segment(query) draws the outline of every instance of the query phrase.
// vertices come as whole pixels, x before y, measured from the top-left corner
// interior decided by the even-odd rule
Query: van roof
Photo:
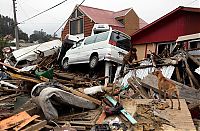
[[[177,40],[176,41],[176,42],[187,41],[191,40],[200,39],[200,33],[196,33],[196,34],[185,35],[183,36],[179,36]]]

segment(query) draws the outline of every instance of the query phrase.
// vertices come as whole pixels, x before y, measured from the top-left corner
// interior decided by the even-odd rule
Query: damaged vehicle
[[[129,36],[124,33],[117,30],[113,30],[111,29],[108,31],[104,32],[87,37],[79,41],[70,48],[66,53],[62,61],[62,67],[66,70],[68,69],[69,65],[76,64],[85,63],[89,63],[89,67],[92,69],[96,67],[97,63],[100,61],[108,61],[115,62],[120,64],[122,63],[123,55],[127,53],[129,51],[131,43],[130,40],[130,36]]]
[[[61,47],[62,43],[60,40],[54,40],[52,41],[47,42],[39,44],[38,44],[31,46],[19,49],[12,52],[8,56],[5,60],[4,63],[6,63],[10,65],[15,67],[17,66],[21,66],[26,65],[31,62],[38,59],[40,56],[41,58],[43,57],[51,55],[59,51],[57,50]]]

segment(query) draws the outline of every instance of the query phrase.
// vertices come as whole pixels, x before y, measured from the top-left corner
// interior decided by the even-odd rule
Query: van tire
[[[98,56],[94,55],[92,56],[91,56],[89,64],[90,69],[93,69],[97,66],[99,58],[98,60]]]
[[[62,67],[66,72],[69,68],[68,58],[65,58],[63,61]]]

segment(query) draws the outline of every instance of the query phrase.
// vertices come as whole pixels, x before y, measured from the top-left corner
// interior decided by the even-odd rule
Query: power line
[[[66,19],[58,29],[54,32],[54,37],[55,35],[65,23],[66,23],[68,19]],[[75,10],[79,8],[80,4],[81,5],[86,1],[84,0],[75,8]]]
[[[65,0],[56,5],[52,7],[41,12],[23,21],[17,24],[20,24],[33,18],[38,16],[39,15],[44,13],[62,4],[68,0]]]
[[[186,6],[190,5],[199,0],[195,0],[185,5]]]

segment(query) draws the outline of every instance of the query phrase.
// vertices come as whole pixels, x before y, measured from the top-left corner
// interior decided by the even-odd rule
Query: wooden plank
[[[28,124],[37,118],[41,117],[37,115],[32,116],[31,118],[27,119],[24,121],[19,125],[14,128],[14,130],[18,131],[19,130],[20,130]]]
[[[17,94],[13,94],[5,96],[0,98],[0,101],[4,101],[3,100],[15,97],[19,95],[21,95],[21,93]]]
[[[186,71],[191,78],[195,85],[198,90],[200,87],[200,85],[198,81],[192,73],[186,59],[184,59],[184,60],[186,67]]]
[[[89,96],[78,91],[74,90],[71,88],[67,87],[63,85],[60,86],[64,89],[62,90],[69,91],[75,95],[79,96],[88,100],[98,105],[101,105],[101,101]]]
[[[128,81],[128,82],[133,89],[139,92],[142,97],[145,98],[149,98],[148,94],[147,93],[143,88],[143,87],[136,83],[136,80],[135,82],[133,78],[129,78]]]
[[[200,66],[200,62],[194,57],[187,52],[185,52],[189,58],[199,66]]]
[[[106,115],[105,111],[102,111],[102,112],[97,121],[96,120],[96,124],[102,124],[106,117]]]
[[[16,68],[8,64],[1,62],[0,63],[0,64],[4,66],[12,69],[16,71],[20,70],[18,69],[20,68]]]
[[[21,112],[8,118],[1,121],[0,122],[0,130],[5,130],[13,127],[21,123],[25,120],[31,118],[31,116],[26,112]]]
[[[180,131],[196,131],[196,129],[193,122],[191,115],[189,111],[186,103],[184,99],[180,99],[181,110],[179,110],[177,109],[178,105],[178,103],[177,99],[173,99],[174,107],[174,109],[167,108],[164,110],[159,110],[159,115],[164,116],[165,116],[166,119],[170,121],[170,123],[174,124],[175,126],[175,130],[173,127],[165,125],[163,125],[164,129],[164,130],[169,131],[173,130]],[[135,99],[136,104],[147,104],[153,100],[151,99]],[[168,98],[167,101],[168,102],[170,103],[170,101]]]
[[[8,71],[5,72],[8,73],[12,78],[19,79],[32,82],[35,83],[41,83],[42,81],[29,77],[26,76],[26,77],[22,75],[12,73]]]
[[[37,129],[37,131],[43,128],[44,128],[47,123],[47,121],[45,120],[41,121],[39,121],[39,122],[24,129],[21,131],[36,131]]]
[[[180,75],[179,68],[177,67],[175,67],[176,73],[177,81],[180,82],[182,81]]]
[[[70,121],[69,123],[71,124],[78,125],[91,126],[95,125],[95,123],[88,121]]]
[[[79,131],[81,130],[82,131],[86,131],[86,127],[84,126],[71,126],[69,127],[74,128]]]

